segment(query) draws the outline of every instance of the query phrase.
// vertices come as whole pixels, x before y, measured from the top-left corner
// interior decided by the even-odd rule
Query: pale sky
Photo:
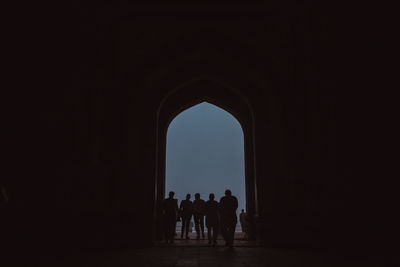
[[[233,195],[237,197],[239,202],[239,207],[237,212],[238,216],[241,210],[245,208],[244,152],[244,141],[242,128],[239,123],[231,114],[220,108],[207,102],[203,102],[179,114],[170,124],[167,135],[166,192],[167,196],[169,191],[174,191],[179,204],[189,192],[192,196],[191,200],[194,200],[194,193],[200,193],[203,200],[208,200],[209,193],[214,193],[218,202],[224,194],[225,189],[230,189]]]

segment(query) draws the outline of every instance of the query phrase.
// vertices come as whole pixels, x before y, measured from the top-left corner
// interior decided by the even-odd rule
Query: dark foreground
[[[360,257],[356,259],[349,257],[344,257],[332,252],[320,252],[288,250],[279,250],[260,247],[248,246],[236,246],[229,248],[221,246],[211,247],[199,244],[195,245],[196,241],[192,240],[189,246],[167,246],[139,249],[134,249],[121,252],[105,253],[99,252],[79,255],[65,254],[61,256],[47,255],[44,250],[40,260],[35,257],[31,259],[24,256],[16,256],[13,261],[4,266],[54,266],[61,267],[65,266],[78,267],[123,267],[137,267],[186,266],[207,267],[264,266],[272,267],[301,266],[362,266],[366,267],[373,266],[393,266],[385,259],[377,259],[373,260]]]

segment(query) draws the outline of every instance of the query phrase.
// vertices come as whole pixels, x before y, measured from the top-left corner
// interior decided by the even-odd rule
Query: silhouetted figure
[[[183,238],[184,234],[185,232],[186,234],[186,239],[189,239],[189,235],[188,237],[190,223],[193,211],[193,205],[192,201],[190,201],[191,196],[192,195],[188,194],[186,195],[186,199],[181,201],[180,208],[180,212],[182,219],[181,238]]]
[[[165,233],[166,240],[167,244],[169,242],[173,243],[175,234],[176,224],[178,212],[178,208],[177,199],[173,198],[175,193],[171,191],[170,193],[169,191],[169,198],[164,199],[164,213]]]
[[[178,210],[177,221],[177,222],[181,222],[181,217],[180,210]],[[174,235],[176,239],[177,234],[176,229],[177,225],[175,228],[175,232]]]
[[[247,238],[247,215],[244,211],[244,209],[242,209],[239,217],[240,222],[242,230],[242,231],[245,235],[245,238]]]
[[[200,229],[201,231],[202,236],[203,240],[205,236],[204,233],[204,211],[205,201],[201,199],[200,198],[200,194],[198,193],[195,194],[195,199],[193,203],[193,214],[194,218],[195,228],[197,235],[197,239],[200,239]]]
[[[193,223],[194,222],[190,221],[189,226],[189,232],[192,233],[193,229]]]
[[[218,202],[214,200],[215,196],[212,192],[209,196],[209,200],[205,203],[204,212],[205,210],[206,220],[206,225],[208,232],[208,243],[211,244],[213,240],[214,245],[218,244],[217,243],[218,232],[219,226],[219,206]]]
[[[225,192],[225,196],[221,198],[220,202],[221,228],[222,234],[226,242],[226,246],[233,246],[234,235],[237,222],[237,218],[236,211],[238,207],[238,201],[236,197],[231,195],[233,194],[231,192],[228,188]]]

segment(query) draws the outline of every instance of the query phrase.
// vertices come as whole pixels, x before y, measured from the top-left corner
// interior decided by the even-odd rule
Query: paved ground
[[[223,267],[227,266],[232,267],[257,267],[261,266],[270,267],[303,266],[339,266],[337,267],[358,266],[368,267],[377,266],[395,266],[386,259],[368,260],[364,257],[360,257],[356,260],[350,260],[339,256],[335,253],[271,249],[260,247],[254,242],[247,241],[243,240],[235,240],[235,246],[232,248],[225,247],[224,242],[220,240],[219,245],[214,247],[207,244],[207,239],[203,240],[178,240],[173,244],[158,243],[154,248],[134,249],[122,252],[106,253],[93,253],[78,255],[70,255],[67,253],[62,257],[57,256],[52,258],[44,251],[42,260],[29,262],[30,260],[18,255],[13,264],[3,266],[22,266],[18,262],[22,260],[31,264],[23,266],[85,267],[165,267],[169,266],[180,267]]]
[[[257,267],[261,266],[270,267],[303,266],[361,266],[365,267],[374,266],[386,266],[380,262],[379,264],[364,260],[345,260],[337,257],[333,254],[324,254],[320,253],[273,250],[259,247],[235,247],[231,249],[223,247],[212,247],[192,246],[190,247],[159,247],[133,250],[122,253],[117,253],[110,255],[98,255],[87,258],[83,258],[78,261],[72,262],[67,265],[54,264],[53,266],[85,266],[108,267],[139,267],[143,266],[150,267],[165,267],[169,266],[180,267],[223,267],[227,266],[232,267]]]

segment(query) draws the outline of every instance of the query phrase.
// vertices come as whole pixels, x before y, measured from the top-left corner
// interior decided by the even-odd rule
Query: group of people
[[[189,226],[193,215],[197,239],[204,238],[204,217],[208,235],[208,243],[216,245],[217,243],[218,230],[221,229],[226,246],[233,246],[234,235],[237,221],[236,211],[238,207],[238,201],[236,197],[232,195],[231,191],[227,189],[224,196],[221,198],[219,204],[215,199],[215,195],[211,193],[208,201],[201,200],[199,192],[195,194],[195,198],[193,202],[191,200],[191,195],[187,193],[186,199],[181,201],[179,208],[177,199],[174,199],[175,192],[169,192],[169,197],[164,200],[164,205],[163,209],[165,230],[166,243],[174,243],[176,223],[180,218],[182,222],[181,238],[189,239]]]

